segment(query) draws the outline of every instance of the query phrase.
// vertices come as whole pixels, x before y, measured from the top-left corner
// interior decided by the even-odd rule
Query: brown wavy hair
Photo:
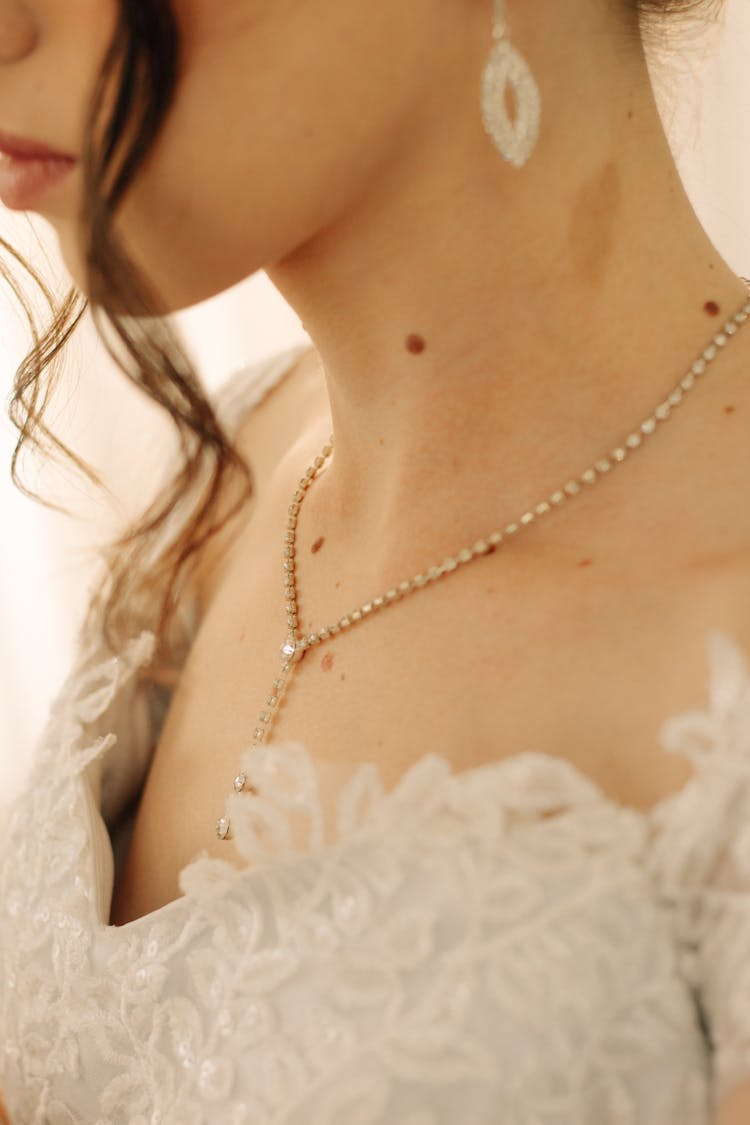
[[[26,444],[53,458],[71,461],[92,483],[104,487],[97,473],[49,429],[44,420],[45,409],[61,376],[63,350],[88,310],[107,350],[125,376],[165,410],[176,428],[182,460],[174,477],[135,523],[102,551],[102,576],[90,595],[89,615],[98,614],[106,644],[113,653],[140,627],[154,628],[161,645],[151,670],[168,679],[172,671],[171,652],[165,639],[179,599],[181,584],[190,577],[190,561],[253,493],[252,471],[223,430],[179,340],[164,321],[165,305],[124,251],[112,227],[117,207],[147,156],[172,104],[179,76],[180,44],[176,20],[167,0],[119,0],[116,28],[97,77],[85,127],[83,153],[85,229],[83,233],[87,272],[87,297],[74,288],[58,303],[43,280],[3,238],[0,243],[16,267],[21,266],[41,294],[52,319],[40,330],[31,302],[11,270],[0,262],[0,272],[23,307],[34,345],[17,370],[8,413],[20,434],[11,460],[11,478],[20,491],[49,508],[68,512],[32,490],[19,478],[19,455]],[[239,472],[245,484],[238,500],[221,521],[214,519],[226,476]],[[164,544],[161,539],[170,515],[184,506],[189,518],[178,521],[180,534]]]
[[[0,243],[11,265],[0,264],[0,272],[28,318],[33,346],[17,370],[8,412],[20,435],[11,460],[11,476],[18,489],[47,507],[65,511],[28,488],[19,478],[18,458],[26,443],[49,456],[70,460],[92,483],[103,484],[94,470],[54,435],[44,422],[45,408],[59,379],[63,350],[88,309],[107,350],[125,375],[166,411],[176,429],[182,458],[174,478],[135,524],[102,550],[103,576],[91,594],[90,613],[98,610],[104,639],[113,653],[141,624],[154,629],[160,642],[151,678],[174,676],[167,636],[182,590],[201,547],[230,521],[254,492],[252,471],[223,430],[177,337],[161,319],[167,310],[147,280],[127,257],[112,228],[116,210],[146,157],[169,112],[178,83],[181,55],[177,23],[167,0],[119,0],[116,28],[99,72],[86,124],[83,154],[86,267],[88,272],[88,298],[74,288],[59,302],[42,279],[2,237]],[[649,36],[675,16],[688,23],[691,17],[715,18],[725,0],[623,0]],[[52,318],[40,328],[31,303],[14,273],[18,266],[25,271],[41,294]],[[217,518],[218,501],[228,477],[239,474],[243,487],[224,518]],[[189,516],[178,521],[179,534],[164,544],[160,540],[172,512],[185,505]]]

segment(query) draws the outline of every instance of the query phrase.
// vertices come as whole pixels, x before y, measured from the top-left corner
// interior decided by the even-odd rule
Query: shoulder
[[[250,464],[259,483],[273,469],[310,421],[328,406],[328,399],[318,353],[314,348],[299,346],[276,354],[245,370],[237,372],[225,383],[216,396],[216,410],[236,449]]]
[[[253,494],[244,508],[201,548],[195,571],[196,587],[200,606],[207,606],[217,569],[237,531],[248,520],[260,494],[264,492],[279,463],[305,430],[328,406],[327,393],[316,349],[299,347],[283,351],[233,374],[214,396],[215,411],[236,450],[250,466],[253,476]],[[220,523],[228,516],[244,489],[243,481],[235,475],[229,475],[216,503],[215,520]]]
[[[218,388],[211,393],[212,404],[220,420],[227,431],[233,437],[246,420],[296,372],[308,362],[313,349],[307,344],[297,343],[245,364],[231,373]]]

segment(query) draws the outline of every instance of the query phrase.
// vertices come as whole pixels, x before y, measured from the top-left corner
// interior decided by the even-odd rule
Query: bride
[[[719,14],[707,0],[379,0],[227,0],[69,0],[1,0],[0,198],[52,222],[77,289],[18,374],[12,410],[24,443],[43,433],[38,392],[87,302],[125,373],[167,410],[180,438],[180,458],[165,450],[163,487],[141,525],[108,552],[72,667],[35,755],[26,792],[8,809],[0,856],[0,1087],[13,1125],[176,1123],[328,1125],[743,1125],[750,1114],[750,509],[749,289],[714,248],[685,194],[657,108],[647,54],[690,20]],[[311,341],[237,373],[216,401],[208,401],[163,316],[212,296],[262,268],[300,316]]]

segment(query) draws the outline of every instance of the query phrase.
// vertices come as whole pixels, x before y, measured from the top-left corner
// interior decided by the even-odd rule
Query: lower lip
[[[11,156],[0,152],[0,200],[7,207],[14,210],[31,210],[36,202],[50,189],[59,183],[70,173],[77,163],[76,159],[59,157],[46,158],[34,158]]]

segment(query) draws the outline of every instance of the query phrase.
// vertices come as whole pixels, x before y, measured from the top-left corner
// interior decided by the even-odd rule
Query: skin
[[[534,70],[543,98],[543,128],[537,152],[521,172],[504,163],[481,128],[478,86],[490,47],[490,0],[328,0],[321,4],[291,0],[176,0],[185,48],[179,96],[158,144],[117,219],[125,243],[173,311],[207,299],[262,267],[296,310],[315,344],[336,443],[335,456],[304,504],[309,528],[325,528],[324,544],[315,551],[316,576],[309,586],[316,622],[334,617],[319,595],[331,574],[361,574],[362,589],[379,590],[446,554],[446,504],[451,504],[449,547],[475,541],[477,529],[497,527],[498,492],[508,519],[524,511],[623,438],[675,384],[720,325],[746,298],[746,288],[712,246],[683,188],[660,121],[643,53],[624,4],[616,0],[514,0],[507,5],[510,36]],[[531,586],[552,596],[565,569],[607,559],[630,568],[711,566],[716,559],[745,559],[750,545],[750,520],[741,501],[747,482],[748,330],[733,342],[652,447],[585,497],[578,514],[518,539],[513,566],[535,572]],[[77,153],[87,95],[113,25],[114,7],[106,0],[0,0],[0,127]],[[56,229],[68,267],[84,290],[87,283],[78,248],[78,176],[45,198],[42,214]],[[317,417],[307,431],[322,443],[330,419]],[[729,1106],[720,1123],[734,1125],[743,1119]],[[295,475],[285,470],[279,496]]]
[[[642,52],[622,2],[576,0],[574,7],[518,0],[507,8],[512,38],[534,69],[545,105],[539,150],[521,173],[504,164],[480,126],[477,88],[490,45],[490,0],[418,0],[410,4],[336,0],[321,7],[292,0],[227,0],[218,11],[205,0],[178,0],[185,63],[179,97],[152,158],[119,216],[122,236],[171,309],[189,307],[263,268],[303,319],[322,363],[336,439],[335,461],[309,504],[329,525],[329,545],[360,542],[362,558],[411,562],[400,546],[406,530],[423,558],[449,492],[463,496],[457,539],[486,524],[492,500],[487,481],[503,480],[507,510],[520,512],[567,478],[581,433],[619,436],[655,405],[719,325],[704,307],[711,300],[729,314],[741,305],[746,289],[711,245],[684,192],[659,119]],[[3,0],[0,9],[6,33],[0,94],[6,107],[0,126],[77,153],[86,97],[113,26],[114,6],[103,1]],[[86,288],[78,247],[75,175],[43,202],[75,279]],[[635,486],[627,477],[590,501],[590,524],[610,534],[603,508]],[[700,437],[705,420],[693,409],[679,432],[660,442],[665,453]],[[750,347],[742,339],[721,360],[725,372],[742,372]],[[53,93],[61,79],[69,92],[62,107]],[[625,544],[632,528],[617,522]]]

